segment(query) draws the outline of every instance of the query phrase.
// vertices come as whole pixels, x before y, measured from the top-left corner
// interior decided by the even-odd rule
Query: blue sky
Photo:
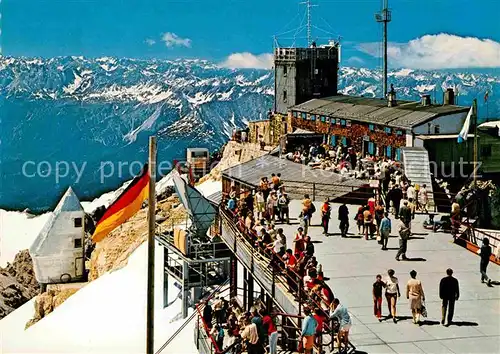
[[[298,27],[305,10],[298,0],[251,0],[241,1],[219,0],[39,0],[2,0],[2,51],[4,55],[49,57],[68,55],[81,55],[91,57],[109,56],[143,58],[203,58],[224,62],[231,54],[246,52],[256,55],[272,52],[272,36]],[[460,0],[391,0],[390,4],[393,14],[389,35],[393,62],[407,66],[424,66],[486,67],[500,66],[500,27],[496,21],[500,12],[500,0],[488,0],[480,2]],[[374,18],[374,13],[380,9],[380,0],[313,0],[319,7],[312,8],[313,24],[321,29],[313,28],[313,37],[321,37],[318,42],[341,35],[343,44],[343,63],[372,67],[378,64],[376,42],[380,40],[381,30]],[[423,65],[420,61],[421,52],[437,48],[447,55],[451,50],[453,59],[440,60],[436,55]],[[282,36],[282,45],[291,45],[294,31]],[[304,44],[305,30],[297,36],[298,43]],[[479,53],[480,59],[474,58],[471,52]],[[257,58],[257,65],[267,58]],[[440,35],[435,37],[421,37],[426,35]],[[443,37],[442,33],[454,35]]]

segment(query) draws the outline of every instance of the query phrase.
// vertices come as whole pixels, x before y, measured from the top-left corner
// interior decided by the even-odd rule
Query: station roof
[[[311,188],[314,182],[317,186],[318,190],[328,191],[328,196],[332,198],[340,197],[349,193],[366,185],[366,181],[343,176],[330,170],[312,169],[311,167],[274,156],[269,155],[265,155],[247,162],[227,169],[222,172],[223,176],[227,178],[255,188],[259,186],[261,178],[264,176],[270,177],[271,173],[281,173],[281,178],[284,182],[288,194],[292,194],[286,186],[293,186],[294,191]],[[296,193],[300,195],[304,193]]]
[[[397,106],[388,108],[386,99],[339,95],[319,99],[313,99],[298,105],[291,107],[290,110],[303,112],[313,114],[321,115],[389,126],[397,128],[407,129],[415,127],[435,118],[446,115],[467,112],[469,107],[450,105],[434,105],[422,106],[420,102],[399,100],[397,102]]]

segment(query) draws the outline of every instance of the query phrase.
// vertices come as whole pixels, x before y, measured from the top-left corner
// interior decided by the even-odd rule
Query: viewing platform
[[[320,202],[314,202],[318,211],[314,214],[309,232],[315,247],[315,256],[322,266],[326,282],[343,305],[348,308],[353,323],[349,338],[359,353],[500,353],[500,287],[496,285],[490,287],[481,283],[479,269],[479,257],[454,243],[451,234],[430,231],[422,227],[426,215],[417,214],[412,222],[412,236],[408,243],[407,261],[397,261],[395,257],[399,244],[397,233],[398,221],[391,216],[392,230],[387,251],[382,251],[376,240],[366,240],[357,234],[357,227],[354,220],[358,205],[349,205],[349,233],[347,238],[341,238],[337,217],[339,204],[331,203],[332,215],[328,236],[323,235],[320,223]],[[300,314],[300,305],[294,296],[287,292],[287,286],[281,277],[276,277],[267,259],[238,236],[238,230],[230,220],[222,218],[222,239],[235,254],[239,264],[244,264],[245,272],[250,269],[258,288],[270,295],[281,310],[288,314]],[[397,323],[384,319],[388,312],[385,297],[382,306],[383,318],[381,324],[373,314],[372,285],[378,273],[385,277],[391,267],[399,281],[402,298],[398,298]],[[452,268],[460,284],[460,298],[456,303],[453,324],[447,328],[441,325],[441,302],[438,292],[440,279],[446,276],[446,268]],[[406,295],[406,285],[411,270],[417,270],[417,279],[421,280],[425,294],[428,317],[423,319],[421,327],[412,323],[410,307]],[[293,248],[292,240],[299,225],[297,219],[301,207],[300,200],[293,200],[290,205],[291,225],[277,223],[276,228],[282,228],[287,238],[287,248]],[[487,275],[495,281],[500,279],[500,267],[490,262]],[[326,353],[330,352],[330,347],[323,347]]]

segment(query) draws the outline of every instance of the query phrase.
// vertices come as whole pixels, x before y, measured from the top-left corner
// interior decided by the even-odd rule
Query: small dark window
[[[303,120],[307,120],[307,114],[306,113],[302,113],[302,118]]]
[[[82,239],[80,238],[76,239],[74,239],[74,248],[81,248],[82,246]]]
[[[287,102],[287,92],[285,89],[283,92],[283,101],[286,102]]]
[[[294,111],[293,112],[293,117],[297,118],[298,116],[298,112]]]
[[[82,218],[75,218],[74,221],[74,226],[75,228],[82,227]]]
[[[326,121],[326,117],[324,116],[320,116],[320,118],[321,122],[325,122]]]
[[[310,119],[311,121],[315,121],[316,119],[316,115],[310,115]]]
[[[287,76],[287,68],[286,64],[283,68],[283,75],[286,76]]]
[[[370,131],[374,131],[374,124],[369,124],[368,127]]]
[[[391,128],[389,127],[385,127],[384,131],[386,132],[384,133],[391,134]]]
[[[435,125],[434,128],[434,132],[435,134],[439,134],[440,132],[440,127],[439,125]]]
[[[490,157],[492,154],[492,146],[490,145],[486,145],[481,147],[481,157]]]
[[[342,119],[340,123],[341,123],[341,126],[346,126],[346,120]]]
[[[403,135],[403,131],[402,130],[398,130],[397,129],[396,134],[399,136]]]

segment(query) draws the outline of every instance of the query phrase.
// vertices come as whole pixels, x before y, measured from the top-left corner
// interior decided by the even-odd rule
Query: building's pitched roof
[[[422,106],[419,102],[398,100],[396,107],[387,107],[387,102],[385,99],[338,95],[319,99],[313,99],[298,105],[291,107],[290,110],[347,119],[364,122],[385,125],[393,127],[406,129],[418,126],[430,120],[439,116],[457,113],[467,112],[470,107],[466,107],[451,105],[436,105]]]
[[[273,173],[281,173],[281,178],[284,182],[286,187],[287,183],[294,186],[293,189],[299,189],[308,187],[315,183],[319,185],[323,185],[322,188],[330,193],[330,197],[335,198],[349,193],[364,186],[367,182],[343,176],[332,171],[312,169],[308,166],[270,155],[264,155],[260,157],[227,169],[222,172],[225,177],[236,180],[249,186],[256,187],[260,185],[260,179],[264,176],[268,177]]]
[[[83,209],[78,198],[75,194],[71,187],[69,187],[63,196],[54,210],[54,214],[58,215],[61,211],[62,212],[83,211]]]

